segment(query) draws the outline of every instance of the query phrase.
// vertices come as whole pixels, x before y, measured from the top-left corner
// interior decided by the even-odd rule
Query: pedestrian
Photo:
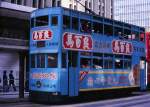
[[[7,92],[8,90],[8,81],[7,72],[8,71],[4,70],[3,75],[3,92]]]
[[[12,69],[9,74],[9,88],[12,86],[14,90],[15,91],[16,91],[16,87],[14,83],[14,79],[13,72]]]

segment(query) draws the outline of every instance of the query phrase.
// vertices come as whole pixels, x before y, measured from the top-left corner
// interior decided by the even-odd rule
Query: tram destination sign
[[[77,34],[66,32],[65,32],[63,36],[63,45],[64,49],[79,50],[92,50],[93,48],[93,41],[91,37],[92,36],[87,35]]]

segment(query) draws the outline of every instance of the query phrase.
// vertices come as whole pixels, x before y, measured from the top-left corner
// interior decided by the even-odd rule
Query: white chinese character
[[[79,36],[76,36],[76,47],[79,48],[80,48],[81,44],[81,38],[83,37]]]
[[[121,53],[124,53],[125,43],[124,42],[120,42],[121,48]]]
[[[68,36],[66,43],[66,44],[72,48],[74,44],[74,42],[72,38],[72,35],[68,34],[67,38]]]
[[[126,53],[131,53],[130,48],[130,44],[128,42],[126,45]]]
[[[38,32],[36,31],[34,32],[33,33],[33,40],[37,40],[38,38]]]
[[[50,37],[49,32],[50,31],[47,30],[43,31],[45,40],[46,39],[49,39]]]
[[[120,49],[119,46],[119,42],[117,41],[115,41],[114,50],[115,52],[119,53]]]
[[[84,37],[83,42],[83,49],[89,49],[89,38],[88,37]]]
[[[43,31],[41,30],[42,31],[38,31],[39,39],[40,40],[44,39],[43,36]]]

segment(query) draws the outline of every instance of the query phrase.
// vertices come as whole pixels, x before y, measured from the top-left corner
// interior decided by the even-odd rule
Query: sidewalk
[[[29,101],[28,96],[29,98],[29,93],[27,92],[24,93],[24,98],[19,98],[19,92],[9,92],[5,93],[0,93],[0,104],[5,103],[12,103],[21,102],[25,102]]]

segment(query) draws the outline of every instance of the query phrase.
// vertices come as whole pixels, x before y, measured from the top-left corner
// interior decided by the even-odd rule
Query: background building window
[[[37,8],[37,0],[33,0],[32,3],[32,7]]]

